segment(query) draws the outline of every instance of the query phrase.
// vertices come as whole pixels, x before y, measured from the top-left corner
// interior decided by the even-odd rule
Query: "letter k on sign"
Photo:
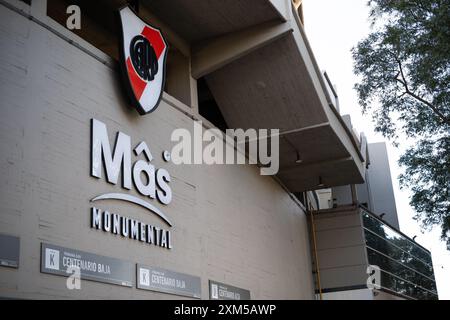
[[[45,261],[45,267],[49,269],[58,270],[59,270],[59,251],[54,249],[46,248]]]

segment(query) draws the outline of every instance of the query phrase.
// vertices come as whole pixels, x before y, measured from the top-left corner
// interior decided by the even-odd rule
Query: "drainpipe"
[[[308,204],[307,208],[310,214],[311,220],[311,227],[313,242],[313,247],[314,257],[316,268],[316,273],[317,283],[319,294],[320,300],[323,300],[322,290],[321,286],[320,275],[319,261],[317,251],[316,234],[314,218],[314,210],[311,210],[312,208],[311,204],[308,200]]]

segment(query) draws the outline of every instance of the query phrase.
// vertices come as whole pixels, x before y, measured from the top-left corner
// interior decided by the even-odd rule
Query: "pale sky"
[[[331,80],[336,86],[340,104],[341,114],[350,114],[353,125],[358,132],[364,131],[369,142],[375,142],[386,141],[380,134],[374,132],[370,114],[363,116],[358,105],[356,91],[352,88],[357,79],[353,72],[353,62],[350,50],[369,33],[370,29],[368,14],[367,0],[347,0],[343,1],[329,0],[303,0],[305,29],[320,69],[326,70]],[[389,159],[399,221],[401,231],[412,238],[416,235],[416,241],[427,249],[431,250],[438,291],[440,299],[450,300],[450,252],[446,248],[445,244],[439,240],[440,230],[437,228],[431,232],[422,233],[418,222],[412,219],[414,211],[409,205],[409,190],[400,190],[397,177],[402,171],[397,163],[399,157],[405,149],[407,141],[403,141],[398,149],[394,147],[387,141]]]

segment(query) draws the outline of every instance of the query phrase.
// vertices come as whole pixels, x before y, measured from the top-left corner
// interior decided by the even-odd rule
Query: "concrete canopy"
[[[310,57],[304,57],[298,48],[294,34],[289,34],[226,65],[206,76],[208,84],[229,127],[234,128],[269,128],[280,129],[280,171],[277,177],[293,192],[298,192],[332,186],[363,182],[364,159],[359,151],[360,146],[333,107],[328,105],[324,91],[313,80],[307,66]],[[321,77],[320,73],[315,75],[316,78]]]
[[[171,1],[143,1],[144,5],[189,43],[191,55],[191,74],[193,78],[204,77],[229,128],[280,129],[280,170],[277,176],[293,193],[327,187],[364,182],[365,140],[359,141],[345,123],[334,106],[305,35],[297,10],[290,1],[270,0],[203,1],[199,0],[175,0]]]
[[[215,1],[195,0],[180,0],[160,1],[144,0],[143,3],[157,16],[163,21],[170,24],[171,28],[187,41],[192,43],[237,31],[241,29],[276,19],[280,19],[280,15],[270,1],[252,0]]]

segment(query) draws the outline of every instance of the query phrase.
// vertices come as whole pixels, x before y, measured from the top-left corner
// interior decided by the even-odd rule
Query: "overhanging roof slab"
[[[300,192],[319,189],[328,188],[332,186],[336,186],[352,184],[359,184],[364,182],[364,180],[360,175],[355,163],[352,158],[343,158],[341,159],[335,159],[320,162],[300,164],[296,166],[282,168],[277,175],[280,180],[291,192]]]
[[[292,191],[297,192],[321,188],[321,182],[328,186],[333,186],[364,182],[364,171],[363,159],[359,149],[359,145],[338,114],[328,103],[323,89],[320,84],[317,68],[306,50],[300,50],[297,42],[300,35],[297,29],[297,33],[289,33],[281,38],[238,59],[207,75],[206,80],[227,123],[230,128],[280,129],[280,172],[277,177]]]
[[[262,0],[239,0],[227,1],[219,0],[215,1],[197,0],[165,0],[161,1],[143,0],[142,3],[150,9],[152,13],[157,16],[187,41],[193,43],[223,35],[229,33],[244,29],[251,26],[274,20],[283,20],[284,18],[276,8],[270,1]]]

